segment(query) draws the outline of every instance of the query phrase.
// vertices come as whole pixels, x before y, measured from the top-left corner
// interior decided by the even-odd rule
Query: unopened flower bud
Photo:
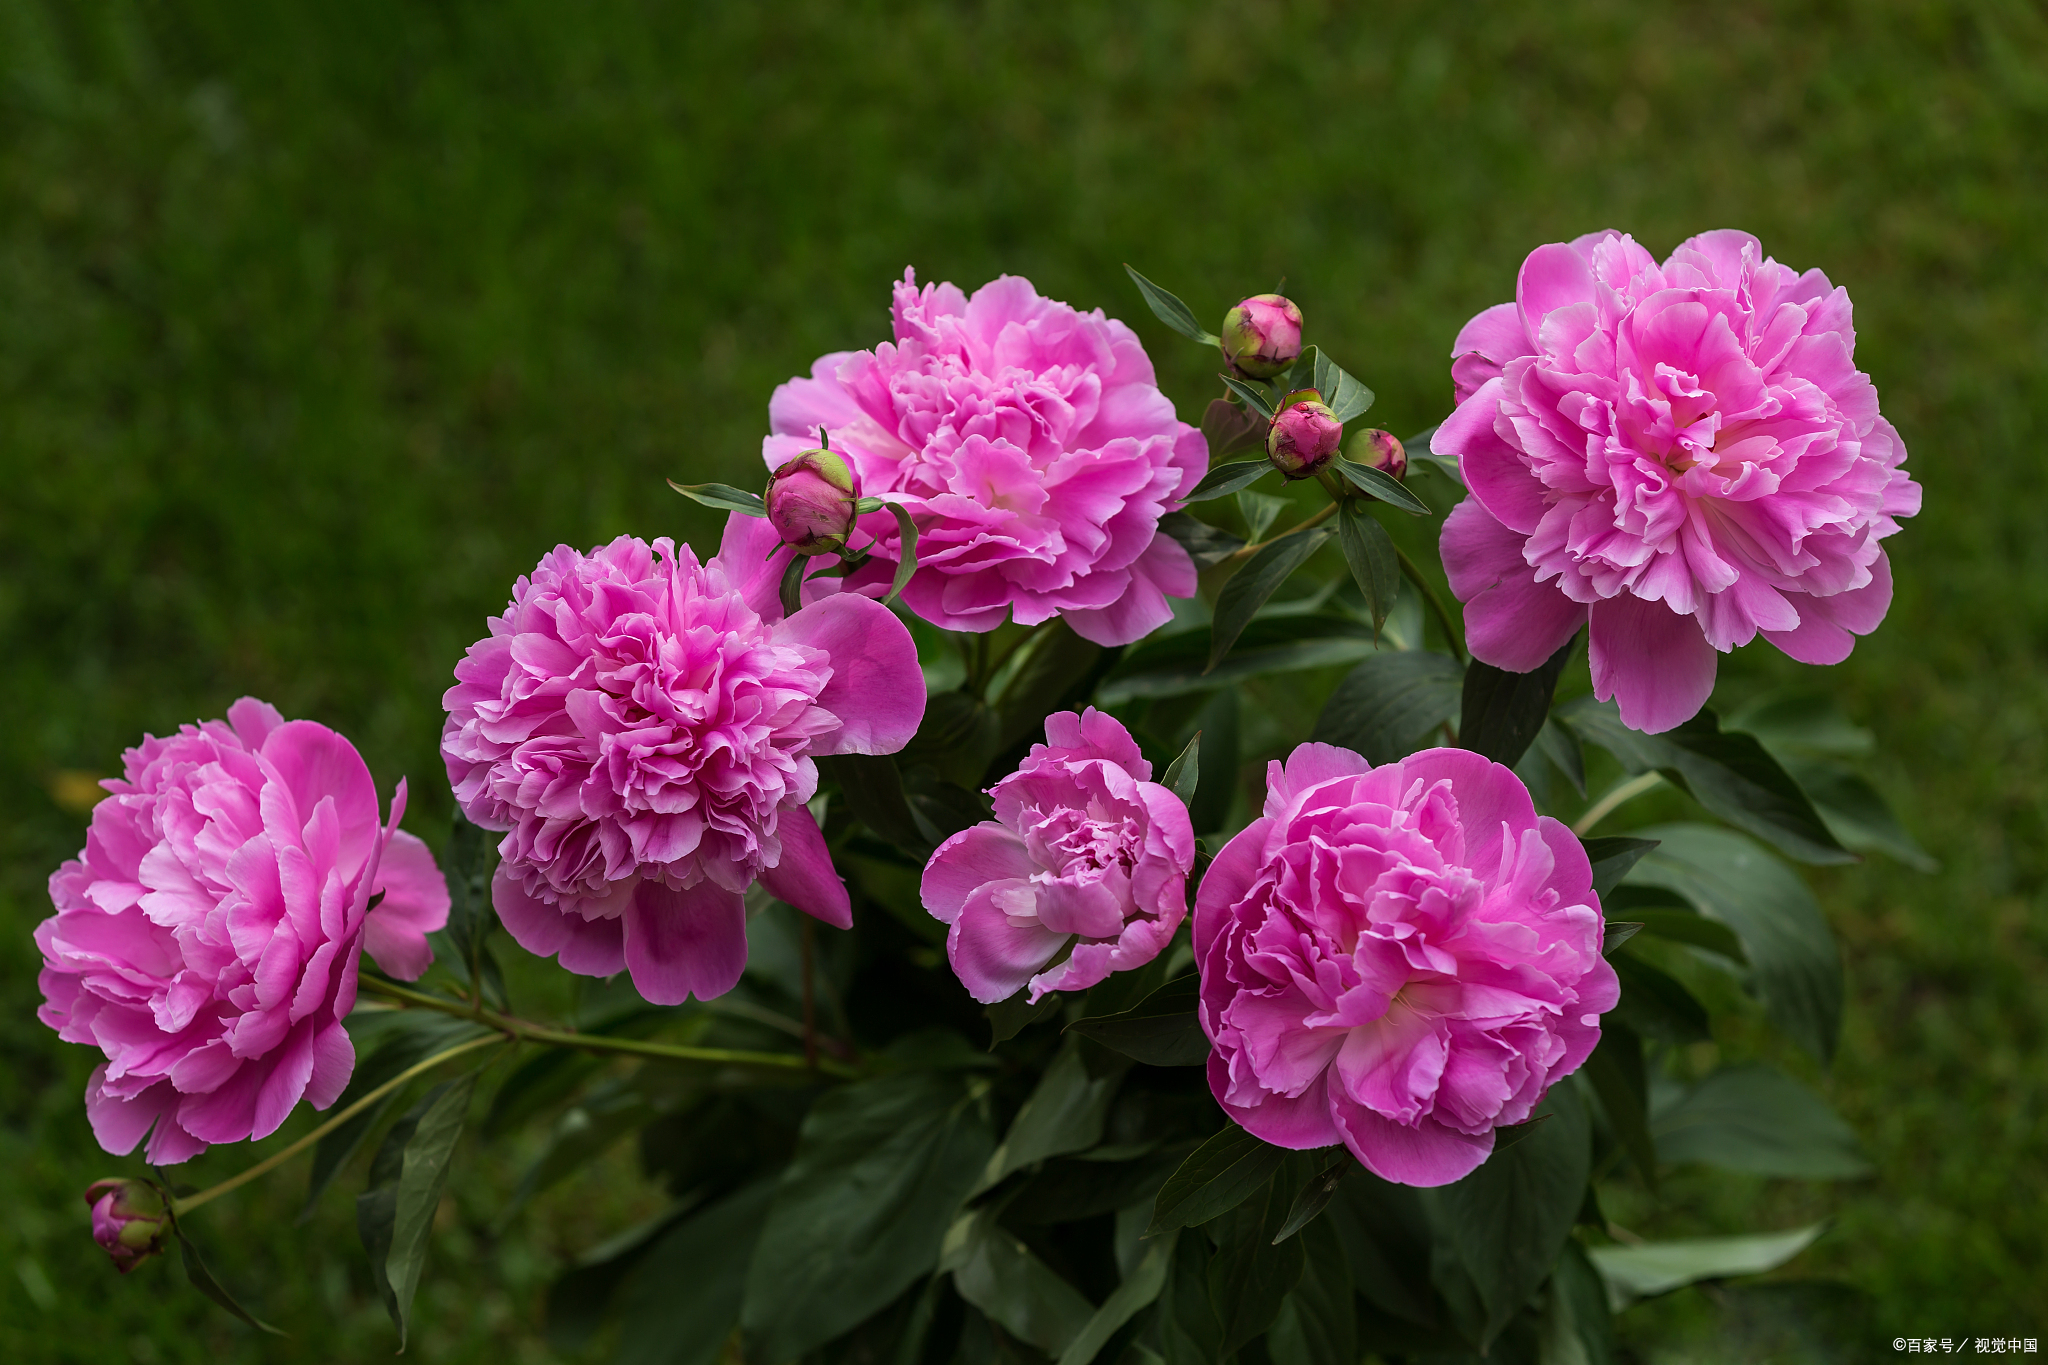
[[[93,1238],[109,1255],[117,1269],[124,1274],[160,1250],[170,1229],[170,1214],[160,1191],[149,1182],[135,1179],[106,1179],[93,1183],[84,1194],[91,1209]]]
[[[801,453],[774,471],[764,497],[768,519],[782,541],[804,556],[842,551],[855,521],[858,486],[852,470],[843,458],[827,450],[813,449]]]
[[[1244,299],[1226,313],[1219,340],[1224,356],[1241,374],[1267,380],[1285,371],[1301,354],[1302,313],[1293,302],[1278,294],[1261,294]]]
[[[1289,394],[1274,417],[1267,439],[1268,460],[1290,480],[1312,477],[1325,467],[1339,448],[1343,428],[1332,411],[1312,389]]]
[[[1353,462],[1376,469],[1398,480],[1404,479],[1408,463],[1402,442],[1384,429],[1368,429],[1355,434],[1346,455]]]

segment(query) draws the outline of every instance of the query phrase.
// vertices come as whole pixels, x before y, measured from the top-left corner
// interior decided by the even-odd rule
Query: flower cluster
[[[893,297],[894,341],[864,352],[828,354],[774,393],[763,456],[777,469],[828,429],[833,447],[855,465],[860,492],[902,504],[917,525],[917,569],[903,595],[916,614],[947,629],[987,632],[1009,619],[1031,626],[1061,615],[1079,635],[1107,646],[1134,642],[1169,619],[1168,597],[1193,596],[1196,570],[1184,549],[1157,530],[1159,518],[1199,481],[1207,466],[1206,446],[1198,430],[1178,421],[1134,332],[1118,321],[1042,298],[1025,279],[1003,276],[968,297],[950,283],[919,289],[908,271]],[[859,521],[875,558],[845,581],[855,591],[882,592],[893,577],[900,535],[890,513],[879,511]]]
[[[341,1093],[354,1067],[354,1050],[342,1020],[353,1006],[361,951],[392,975],[416,979],[432,960],[425,934],[445,924],[450,898],[425,844],[396,828],[406,801],[401,781],[384,824],[371,774],[348,739],[313,721],[286,721],[268,704],[244,697],[220,720],[186,726],[168,738],[149,737],[124,755],[124,777],[103,783],[111,795],[95,806],[86,848],[50,877],[55,911],[34,933],[44,960],[40,1018],[66,1040],[98,1047],[106,1057],[88,1081],[86,1104],[95,1135],[108,1152],[127,1153],[148,1133],[147,1158],[155,1165],[183,1162],[213,1144],[263,1137],[276,1130],[302,1097],[325,1109]]]
[[[1477,658],[1509,671],[1531,671],[1588,622],[1595,694],[1617,699],[1625,724],[1648,733],[1670,729],[1694,715],[1712,690],[1717,655],[1759,635],[1803,663],[1838,663],[1886,614],[1893,585],[1881,541],[1920,507],[1920,491],[1901,467],[1906,448],[1879,410],[1872,381],[1854,368],[1850,299],[1817,270],[1799,274],[1764,256],[1754,237],[1720,230],[1684,242],[1661,266],[1628,236],[1608,231],[1536,249],[1522,265],[1514,301],[1479,313],[1456,338],[1456,410],[1435,434],[1433,449],[1457,457],[1470,494],[1445,523],[1440,548]]]

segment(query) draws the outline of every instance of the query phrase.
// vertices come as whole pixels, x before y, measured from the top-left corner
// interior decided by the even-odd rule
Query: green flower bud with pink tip
[[[1352,461],[1378,470],[1398,480],[1404,479],[1409,465],[1402,442],[1388,431],[1381,429],[1368,429],[1354,435],[1346,456]]]
[[[1303,389],[1287,394],[1273,420],[1267,438],[1267,454],[1273,466],[1289,479],[1309,478],[1320,472],[1337,452],[1342,436],[1342,425],[1315,389]]]
[[[170,1213],[160,1190],[148,1181],[126,1178],[98,1180],[85,1191],[86,1202],[91,1206],[93,1238],[109,1255],[118,1271],[124,1274],[161,1250],[171,1225]]]
[[[1226,312],[1219,341],[1224,356],[1242,375],[1268,380],[1284,372],[1302,354],[1302,313],[1293,302],[1278,294],[1265,294],[1248,297]]]
[[[803,556],[842,552],[854,524],[859,493],[856,478],[845,460],[827,449],[807,449],[774,471],[764,496],[767,518],[782,541]]]

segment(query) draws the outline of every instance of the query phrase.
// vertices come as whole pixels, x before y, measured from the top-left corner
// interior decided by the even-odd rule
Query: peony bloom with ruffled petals
[[[40,1018],[68,1041],[97,1046],[107,1058],[88,1080],[86,1103],[95,1135],[107,1151],[126,1154],[148,1133],[147,1159],[155,1165],[183,1162],[214,1144],[268,1136],[303,1097],[322,1110],[339,1096],[354,1068],[354,1049],[341,1021],[353,1007],[361,951],[394,976],[416,979],[432,961],[425,934],[444,925],[450,903],[445,883],[424,843],[396,828],[406,801],[401,781],[384,824],[371,774],[348,739],[313,721],[284,721],[270,705],[244,697],[220,720],[185,727],[169,738],[150,737],[124,755],[124,777],[103,783],[112,795],[95,805],[85,849],[51,876],[48,889],[57,912],[34,932],[44,959]]]
[[[1666,731],[1692,717],[1712,692],[1717,655],[1762,636],[1801,663],[1836,664],[1886,615],[1893,587],[1881,541],[1920,508],[1921,491],[1902,468],[1906,448],[1881,414],[1872,381],[1854,367],[1850,299],[1816,270],[1800,274],[1767,258],[1749,234],[1717,230],[1686,241],[1661,266],[1629,237],[1610,231],[1536,249],[1521,266],[1516,301],[1483,311],[1458,334],[1453,371],[1457,408],[1434,436],[1433,450],[1457,457],[1471,494],[1447,519],[1440,547],[1477,658],[1509,671],[1532,671],[1587,622],[1596,695],[1617,700],[1624,723],[1644,732]]]
[[[1030,626],[1060,615],[1081,636],[1106,646],[1134,642],[1170,619],[1167,598],[1193,596],[1197,573],[1185,550],[1156,526],[1207,470],[1207,446],[1199,431],[1178,420],[1137,337],[1124,323],[1040,297],[1026,279],[1003,276],[968,297],[950,283],[918,289],[909,271],[894,291],[894,341],[864,352],[828,354],[774,392],[763,456],[774,469],[816,442],[819,427],[856,467],[862,492],[905,505],[918,529],[917,566],[903,599],[918,616],[950,630],[989,631],[1010,619]],[[900,533],[887,511],[863,516],[857,548],[873,543],[876,558],[845,586],[877,596],[891,583]]]
[[[1432,749],[1375,769],[1352,751],[1310,742],[1270,767],[1264,814],[1229,842],[1206,872],[1197,895],[1193,936],[1201,977],[1199,1017],[1214,1047],[1208,1065],[1211,1090],[1233,1120],[1264,1141],[1296,1150],[1342,1143],[1370,1170],[1390,1181],[1430,1187],[1455,1181],[1480,1165],[1493,1149],[1495,1128],[1526,1121],[1549,1087],[1582,1064],[1599,1039],[1599,1016],[1617,1003],[1618,979],[1602,955],[1603,925],[1584,848],[1563,824],[1536,814],[1526,789],[1510,770],[1463,749]]]
[[[1146,965],[1168,942],[1186,915],[1186,878],[1192,868],[1195,848],[1188,808],[1167,788],[1150,780],[1151,767],[1124,726],[1107,714],[1091,709],[1048,716],[1045,744],[1034,745],[1022,766],[991,789],[996,818],[955,834],[935,851],[922,878],[922,901],[929,912],[950,926],[947,956],[975,1000],[995,1004],[1028,985],[1033,1003],[1051,990],[1083,991],[1114,973]],[[1070,943],[1072,952],[1048,971],[1046,966]]]
[[[473,823],[504,833],[492,899],[505,928],[525,948],[581,975],[607,976],[625,969],[644,998],[664,1005],[721,995],[737,982],[746,961],[744,893],[757,879],[775,896],[832,925],[850,928],[850,904],[810,810],[820,755],[894,753],[914,734],[924,710],[924,684],[908,629],[885,607],[865,597],[838,593],[784,619],[766,552],[780,543],[767,521],[733,515],[719,556],[701,565],[689,547],[622,537],[587,554],[560,546],[516,585],[510,605],[457,667],[441,749],[457,799]]]

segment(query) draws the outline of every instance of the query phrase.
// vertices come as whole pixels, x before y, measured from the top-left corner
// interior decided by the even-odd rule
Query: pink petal
[[[492,879],[492,901],[501,923],[513,939],[528,952],[540,957],[553,957],[571,937],[564,913],[557,906],[529,896],[509,872],[505,864],[500,863]]]
[[[1488,381],[1462,402],[1437,430],[1429,442],[1434,453],[1458,457],[1461,474],[1472,493],[1504,524],[1526,535],[1534,531],[1545,510],[1544,487],[1527,465],[1523,454],[1500,435],[1497,428],[1506,379],[1498,378]]]
[[[347,739],[315,721],[294,720],[280,725],[266,737],[261,756],[276,769],[294,799],[301,821],[309,819],[322,797],[332,797],[336,803],[341,835],[338,867],[345,878],[351,878],[366,864],[379,839],[382,826],[375,784],[360,754]]]
[[[569,935],[556,955],[556,960],[563,969],[579,975],[595,977],[608,977],[626,969],[624,916],[586,918],[572,913],[563,918]]]
[[[1872,581],[1867,585],[1827,597],[1795,596],[1791,598],[1802,621],[1793,631],[1762,631],[1764,638],[1796,660],[1808,664],[1829,665],[1841,662],[1851,653],[1855,636],[1870,633],[1882,621],[1891,603],[1893,584],[1887,556],[1881,553],[1871,566]]]
[[[1586,620],[1587,608],[1565,596],[1555,582],[1539,583],[1521,551],[1526,538],[1502,525],[1476,498],[1468,498],[1458,504],[1446,520],[1440,536],[1440,552],[1454,595],[1465,603],[1466,645],[1476,659],[1511,672],[1529,672],[1541,666]]]
[[[159,1083],[130,1100],[108,1094],[101,1085],[109,1066],[103,1062],[91,1073],[84,1093],[87,1116],[95,1137],[103,1149],[112,1154],[125,1155],[138,1144],[167,1104],[174,1101],[176,1093],[168,1082]]]
[[[838,929],[852,928],[849,893],[834,866],[823,835],[807,807],[791,803],[780,810],[776,828],[782,845],[778,865],[760,870],[760,883],[776,898]]]
[[[1123,595],[1108,607],[1072,610],[1061,613],[1071,628],[1084,639],[1108,647],[1132,643],[1166,623],[1173,616],[1168,597],[1189,598],[1196,594],[1197,572],[1184,547],[1163,532],[1156,534],[1147,549],[1130,567],[1131,580]]]
[[[1479,1138],[1460,1133],[1426,1117],[1413,1127],[1396,1123],[1360,1105],[1339,1099],[1330,1106],[1344,1145],[1374,1174],[1396,1183],[1428,1188],[1454,1183],[1477,1168],[1491,1154],[1495,1139],[1492,1130]]]
[[[1617,700],[1623,724],[1644,733],[1659,733],[1673,728],[1694,716],[1711,695],[1717,666],[1716,654],[1694,619],[1674,613],[1667,607],[1625,594],[1593,604],[1590,614],[1589,653],[1595,697]]]
[[[954,834],[938,847],[927,864],[921,882],[921,900],[926,910],[943,923],[954,923],[968,899],[977,889],[989,882],[1026,879],[1039,870],[1020,838],[997,822],[987,821]]]
[[[313,1071],[306,1090],[306,1097],[315,1110],[323,1110],[331,1106],[345,1088],[354,1068],[356,1058],[352,1040],[342,1024],[337,1021],[328,1025],[315,1039]]]
[[[1043,968],[1070,936],[1051,932],[1032,921],[1015,925],[994,903],[990,887],[982,887],[969,897],[948,935],[948,959],[971,997],[984,1004],[1000,1003],[1024,987],[1034,973]]]
[[[1342,1134],[1331,1118],[1326,1074],[1317,1078],[1296,1098],[1270,1094],[1253,1106],[1234,1105],[1224,1097],[1229,1093],[1229,1066],[1222,1056],[1212,1050],[1207,1063],[1207,1075],[1212,1093],[1230,1118],[1246,1131],[1266,1143],[1296,1151],[1330,1146],[1342,1140]]]
[[[650,1004],[679,1005],[692,996],[705,1001],[722,995],[736,985],[744,969],[747,955],[744,899],[707,881],[680,892],[652,881],[642,881],[623,917],[625,960],[636,989]]]
[[[1536,334],[1544,317],[1554,310],[1595,299],[1594,281],[1588,260],[1569,244],[1551,243],[1536,248],[1524,261],[1517,278],[1516,300],[1527,333],[1532,336]]]
[[[451,903],[446,882],[426,844],[408,832],[396,831],[380,860],[377,880],[384,897],[365,919],[364,947],[383,972],[404,980],[417,980],[432,962],[432,952],[425,935],[445,926]]]
[[[842,593],[811,604],[786,621],[778,636],[828,653],[833,674],[816,702],[840,718],[841,728],[812,742],[811,754],[892,754],[903,748],[920,725],[926,705],[925,686],[914,643],[906,627],[887,607],[862,596]]]

